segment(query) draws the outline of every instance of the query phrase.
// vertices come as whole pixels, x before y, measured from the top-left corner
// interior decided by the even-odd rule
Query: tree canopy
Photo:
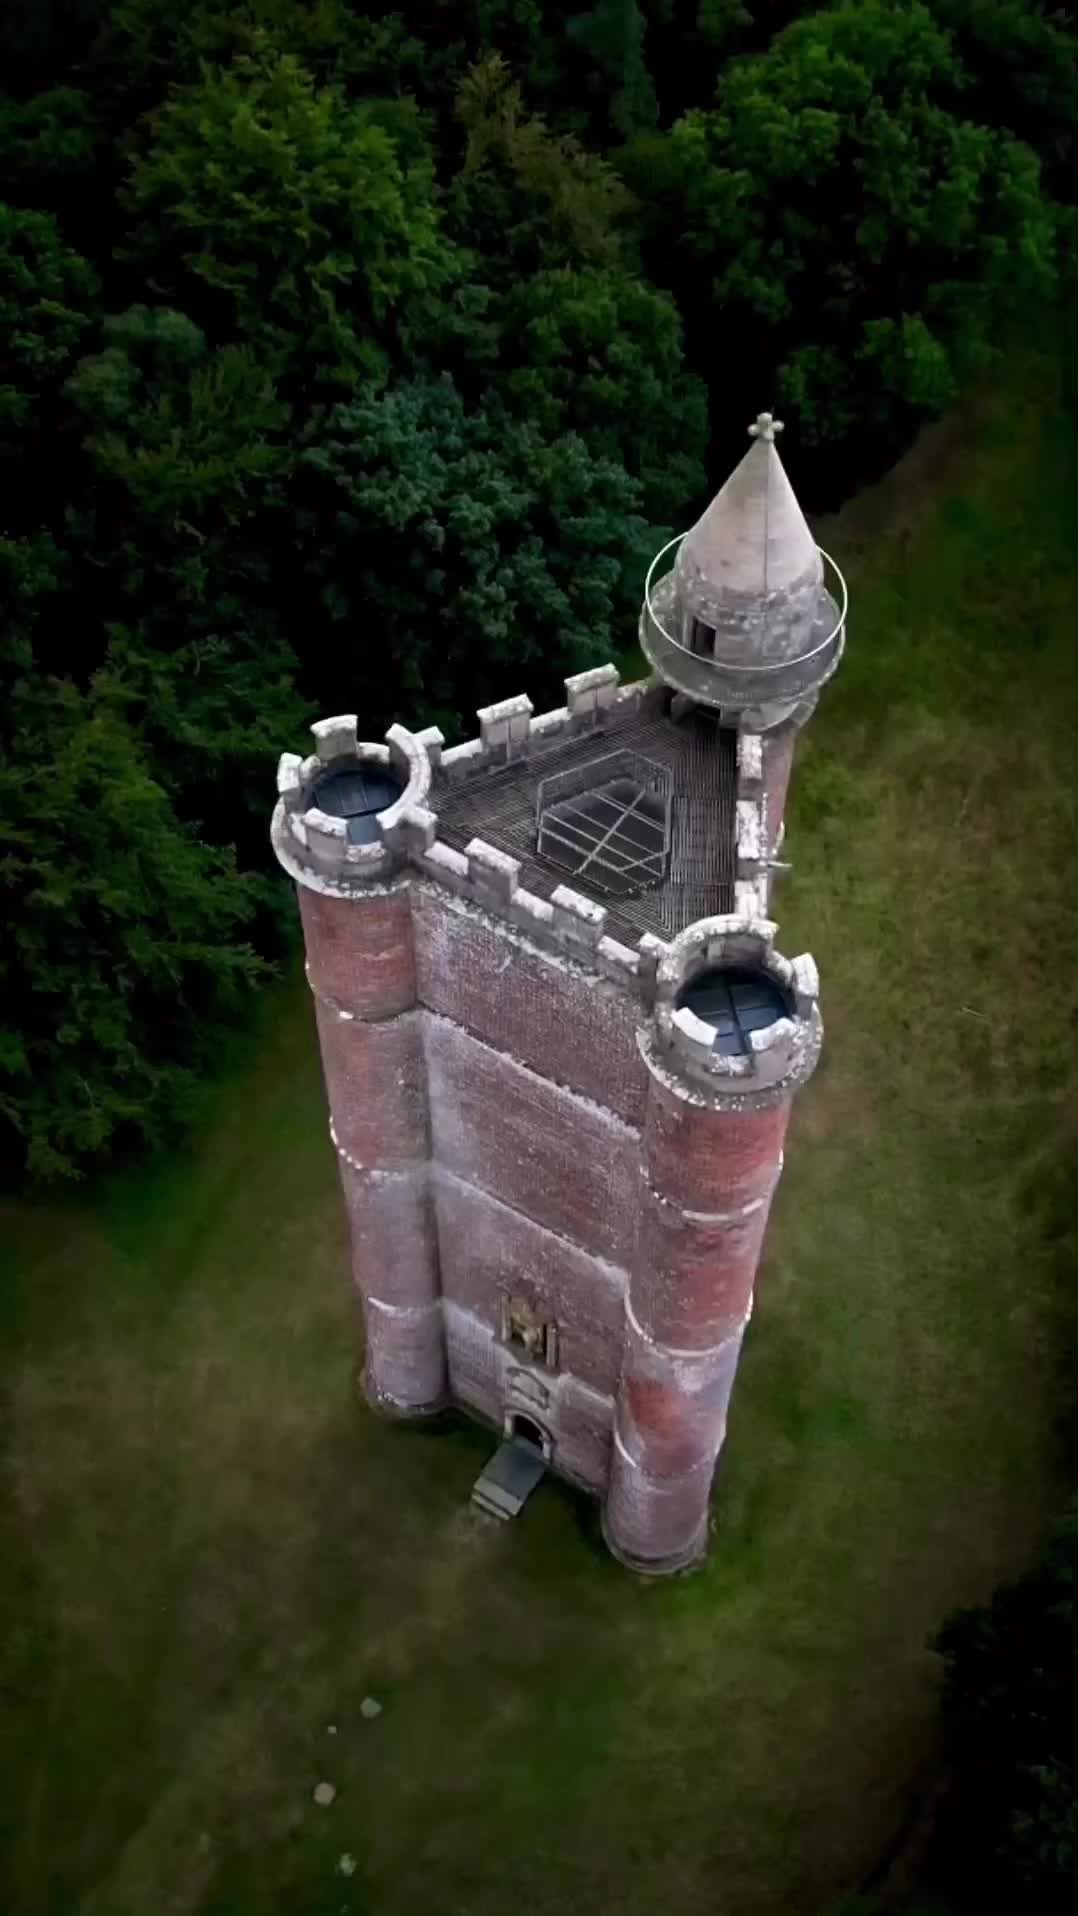
[[[1078,1511],[1073,1511],[1055,1529],[1037,1565],[1020,1580],[997,1591],[988,1605],[953,1616],[936,1642],[945,1662],[944,1723],[953,1782],[940,1819],[938,1865],[958,1908],[971,1911],[1005,1908],[1037,1910],[1039,1916],[1063,1916],[1072,1909],[1078,1870]]]
[[[1019,316],[1050,296],[1070,221],[1077,102],[1072,28],[1039,0],[863,0],[819,9],[791,0],[524,0],[355,6],[352,0],[21,0],[0,18],[0,481],[3,485],[0,776],[7,829],[0,1109],[10,1156],[44,1175],[78,1171],[130,1136],[158,1137],[184,1112],[199,1065],[287,934],[286,897],[267,860],[267,768],[314,711],[359,708],[368,737],[395,717],[467,724],[474,704],[523,688],[556,699],[558,676],[628,645],[650,552],[697,512],[759,405],[782,403],[810,506],[877,473]]]

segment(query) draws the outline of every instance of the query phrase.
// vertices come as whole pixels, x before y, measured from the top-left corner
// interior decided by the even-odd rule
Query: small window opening
[[[523,1358],[552,1370],[556,1369],[558,1352],[557,1327],[553,1320],[547,1319],[524,1299],[519,1297],[503,1298],[501,1314],[501,1340]]]
[[[690,630],[690,648],[693,653],[706,657],[714,657],[716,632],[714,628],[698,618],[692,618]]]

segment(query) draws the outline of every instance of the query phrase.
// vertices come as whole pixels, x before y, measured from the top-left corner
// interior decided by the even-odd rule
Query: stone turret
[[[822,1041],[816,966],[807,954],[790,962],[774,951],[772,923],[728,915],[696,923],[674,940],[657,966],[655,1014],[639,1040],[649,1080],[642,1144],[642,1189],[635,1252],[627,1295],[622,1370],[616,1406],[610,1488],[602,1522],[608,1545],[629,1566],[656,1574],[693,1562],[705,1546],[712,1473],[725,1436],[727,1413],[771,1204],[782,1170],[783,1146],[793,1095],[815,1068]]]
[[[639,636],[645,656],[681,704],[715,712],[721,723],[753,741],[752,752],[759,757],[761,859],[768,869],[783,846],[785,802],[797,733],[814,711],[820,689],[837,668],[845,645],[846,584],[834,562],[816,545],[774,443],[783,423],[764,411],[749,429],[753,444],[696,524],[657,554],[647,577]],[[656,581],[663,559],[677,548],[673,569]],[[766,905],[770,879],[766,879],[761,902]]]
[[[354,1279],[363,1305],[365,1332],[364,1388],[373,1404],[394,1416],[422,1416],[438,1410],[446,1398],[446,1359],[431,1188],[428,1102],[416,989],[416,963],[410,892],[403,856],[411,842],[422,843],[431,770],[427,741],[396,725],[383,745],[358,741],[356,716],[343,714],[312,726],[317,752],[305,760],[288,753],[280,760],[273,841],[279,860],[296,880],[334,1144],[351,1228]]]
[[[750,430],[754,443],[694,527],[659,554],[649,574],[640,626],[641,647],[662,680],[695,704],[720,711],[724,722],[756,732],[768,731],[790,719],[803,724],[823,683],[837,667],[844,641],[845,590],[840,574],[815,544],[774,444],[783,424],[762,412]],[[653,584],[660,559],[675,546],[679,548],[672,572]],[[827,586],[826,567],[839,598]]]

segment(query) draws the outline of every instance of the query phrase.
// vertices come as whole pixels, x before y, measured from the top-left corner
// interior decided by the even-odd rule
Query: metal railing
[[[668,631],[656,613],[652,601],[652,588],[656,568],[667,553],[682,543],[688,533],[682,533],[667,542],[653,558],[645,580],[644,599],[648,615],[662,639],[697,665],[713,663],[723,672],[743,672],[755,675],[778,671],[789,673],[825,652],[843,632],[848,609],[848,591],[844,576],[834,559],[820,546],[815,548],[839,586],[839,609],[837,621],[825,638],[810,650],[793,658],[740,664],[694,652]]]

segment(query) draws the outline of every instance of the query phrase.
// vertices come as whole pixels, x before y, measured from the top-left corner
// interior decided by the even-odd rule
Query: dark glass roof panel
[[[393,773],[381,765],[361,763],[332,769],[319,779],[313,790],[310,804],[329,815],[347,820],[349,841],[353,843],[371,843],[377,838],[376,816],[397,802],[403,787]]]
[[[751,1032],[764,1029],[790,1013],[788,996],[775,981],[765,974],[736,969],[716,969],[700,974],[683,989],[677,1000],[678,1008],[686,1007],[704,1022],[712,1025],[716,1031],[715,1047],[721,1055],[745,1055],[749,1052],[748,1036]]]

